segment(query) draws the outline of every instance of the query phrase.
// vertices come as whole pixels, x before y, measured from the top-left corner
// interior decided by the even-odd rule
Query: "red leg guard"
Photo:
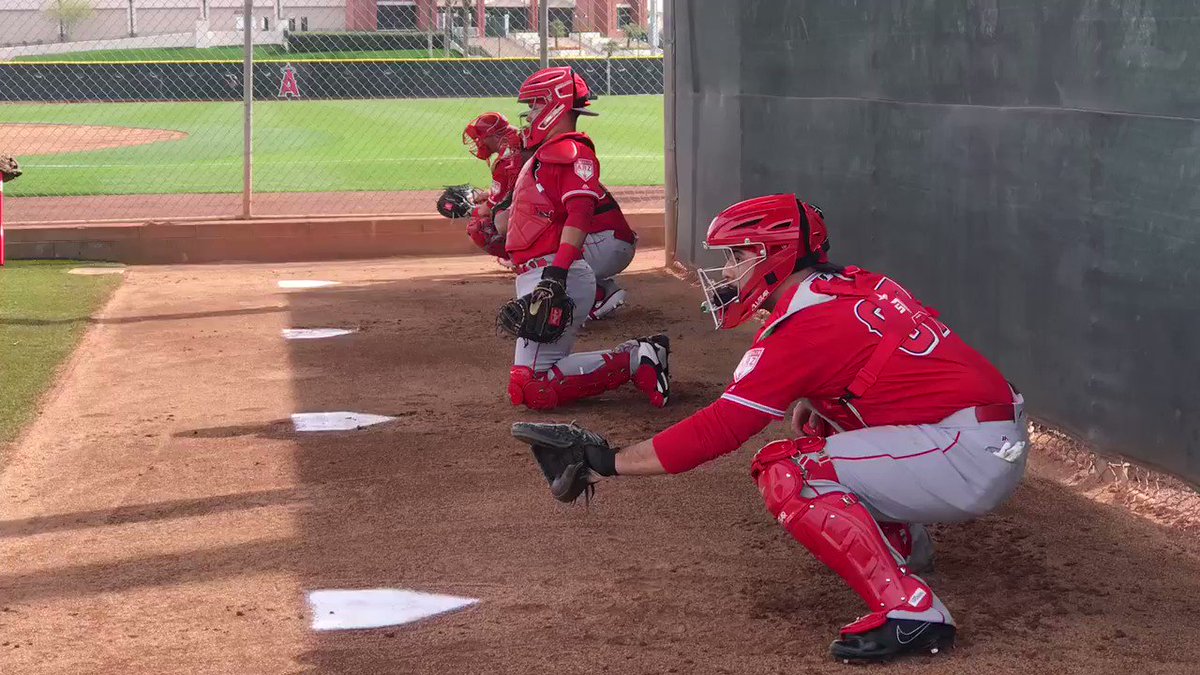
[[[869,630],[883,624],[888,611],[922,612],[932,607],[933,593],[923,581],[910,575],[896,562],[875,520],[855,496],[841,488],[821,494],[806,484],[808,480],[836,480],[836,474],[824,453],[825,439],[805,437],[794,441],[779,441],[765,446],[755,457],[751,471],[769,511],[794,538],[812,552],[820,561],[842,577],[871,608],[872,616],[853,625],[855,630]]]
[[[880,523],[879,526],[889,544],[902,558],[907,559],[912,555],[913,545],[912,535],[908,524],[900,523]]]
[[[512,405],[524,405],[533,410],[549,410],[585,398],[598,395],[618,387],[630,380],[629,355],[626,351],[603,355],[604,365],[590,373],[565,376],[556,368],[540,374],[527,367],[515,366],[511,369],[508,390]]]

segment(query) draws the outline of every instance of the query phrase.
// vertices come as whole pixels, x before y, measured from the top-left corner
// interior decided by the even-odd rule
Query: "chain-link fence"
[[[460,141],[465,124],[480,113],[497,110],[519,124],[515,92],[521,81],[539,67],[543,38],[551,65],[573,65],[600,97],[592,104],[600,117],[582,119],[581,128],[596,138],[604,180],[624,202],[661,204],[663,173],[662,58],[657,47],[660,1],[550,0],[547,8],[531,0],[253,0],[248,22],[243,0],[0,0],[0,152],[18,156],[27,174],[9,189],[6,216],[10,222],[241,216],[249,205],[252,215],[431,212],[436,193],[446,184],[490,182],[487,165],[468,154]]]
[[[1033,445],[1038,455],[1052,460],[1057,466],[1047,468],[1046,473],[1100,501],[1120,505],[1159,523],[1192,531],[1200,531],[1200,492],[1177,478],[1134,463],[1123,457],[1102,455],[1093,451],[1086,442],[1057,429],[1038,423],[1032,423],[1030,428]]]

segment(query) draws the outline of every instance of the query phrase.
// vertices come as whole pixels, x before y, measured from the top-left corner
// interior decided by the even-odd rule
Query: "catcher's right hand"
[[[437,209],[440,214],[448,218],[461,218],[470,215],[475,205],[474,201],[475,191],[471,186],[464,184],[463,185],[447,186],[437,201]]]
[[[554,498],[565,503],[572,503],[583,493],[588,500],[594,491],[593,484],[597,481],[596,476],[616,476],[615,452],[603,437],[573,424],[533,423],[518,422],[512,425],[512,436],[531,445],[534,456],[547,480]]]
[[[506,241],[504,235],[500,234],[490,218],[474,212],[467,228],[468,237],[480,248],[488,254],[501,258],[510,257],[505,248]]]
[[[13,180],[18,177],[23,173],[19,166],[18,162],[13,158],[9,156],[0,156],[0,181],[7,182]]]

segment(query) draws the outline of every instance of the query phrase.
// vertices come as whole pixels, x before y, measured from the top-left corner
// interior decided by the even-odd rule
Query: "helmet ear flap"
[[[816,263],[820,253],[810,250],[811,227],[804,204],[798,199],[796,199],[799,215],[800,240],[802,255],[798,256],[793,267],[793,273],[806,268]]]
[[[816,249],[812,247],[814,224],[809,220],[808,210],[811,209],[819,218],[823,219],[823,213],[820,208],[812,204],[807,204],[796,198],[797,208],[798,206],[801,252],[795,263],[793,272],[801,270],[823,262],[825,258],[825,253],[829,251],[830,245],[827,235],[823,235],[820,245]],[[818,222],[818,226],[823,233],[823,225]]]

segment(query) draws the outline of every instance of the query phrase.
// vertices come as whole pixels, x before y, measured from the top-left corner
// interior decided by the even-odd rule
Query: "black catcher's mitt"
[[[440,214],[448,218],[460,218],[469,216],[475,205],[474,200],[475,190],[469,185],[447,186],[437,201],[437,209]]]
[[[553,343],[561,338],[573,321],[574,302],[566,293],[566,270],[552,266],[544,269],[543,278],[531,294],[509,301],[501,307],[497,320],[499,329],[511,335],[540,343]]]
[[[22,175],[22,171],[19,167],[18,162],[12,157],[0,155],[0,181],[6,182],[14,179]]]
[[[539,343],[553,343],[560,339],[573,320],[574,304],[570,297],[565,295],[547,300],[539,300],[531,294],[508,301],[502,305],[497,317],[497,326],[500,331],[514,337],[527,339]]]
[[[512,432],[514,437],[530,445],[535,458],[547,480],[554,498],[560,502],[573,503],[581,494],[590,499],[597,476],[615,476],[615,452],[604,437],[573,424],[535,423],[513,423]]]

